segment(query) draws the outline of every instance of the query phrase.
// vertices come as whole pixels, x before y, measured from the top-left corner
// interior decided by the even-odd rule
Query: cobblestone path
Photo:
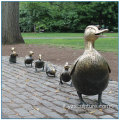
[[[16,64],[9,64],[8,59],[10,58],[7,56],[3,56],[2,59],[2,118],[118,118],[118,82],[114,81],[109,81],[109,85],[105,91],[103,93],[103,101],[108,104],[111,108],[89,108],[91,107],[86,108],[76,107],[79,103],[79,99],[74,88],[75,87],[70,87],[70,83],[65,84],[61,86],[59,84],[59,74],[62,69],[62,66],[57,66],[56,64],[57,72],[56,77],[47,77],[46,73],[41,71],[36,73],[34,67],[31,68],[29,67],[26,68],[24,65],[24,58],[18,58]],[[90,104],[97,104],[97,95],[95,96],[83,96],[85,101]]]

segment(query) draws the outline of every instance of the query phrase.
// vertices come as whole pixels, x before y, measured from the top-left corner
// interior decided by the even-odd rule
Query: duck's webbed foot
[[[102,93],[99,93],[98,96],[98,107],[104,105],[108,105],[102,102]]]
[[[60,79],[59,85],[63,85],[62,79],[61,81]]]
[[[70,86],[71,87],[73,87],[73,83],[71,81]]]
[[[44,65],[42,71],[44,72]]]
[[[35,66],[35,72],[37,72],[37,68]]]
[[[88,105],[86,102],[82,101],[80,101],[79,106],[82,105]]]
[[[78,92],[77,93],[79,97],[80,101],[79,105],[88,105],[86,102],[85,103],[82,97],[82,94]]]

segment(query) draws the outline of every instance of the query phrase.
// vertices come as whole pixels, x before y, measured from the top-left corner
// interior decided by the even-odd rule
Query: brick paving
[[[79,99],[77,95],[76,91],[74,87],[70,87],[70,82],[60,86],[59,83],[59,74],[60,72],[63,68],[63,66],[59,66],[55,65],[57,69],[57,73],[55,78],[53,77],[48,77],[45,72],[40,71],[36,73],[34,67],[31,68],[29,67],[26,68],[24,64],[24,58],[20,57],[17,59],[17,63],[15,64],[9,64],[8,59],[10,58],[7,56],[2,56],[2,118],[34,118],[118,118],[118,82],[110,80],[108,88],[103,92],[103,101],[108,104],[111,108],[86,108],[76,107],[79,103]],[[83,95],[84,99],[87,103],[96,105],[97,101],[97,95],[93,96],[87,96]]]

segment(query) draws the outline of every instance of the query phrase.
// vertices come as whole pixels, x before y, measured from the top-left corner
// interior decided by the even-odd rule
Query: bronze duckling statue
[[[39,54],[39,61],[38,59],[35,63],[35,70],[37,73],[37,68],[43,68],[43,72],[44,70],[44,63],[46,62],[42,61],[41,56],[41,54]]]
[[[68,62],[66,62],[66,64],[64,66],[64,70],[60,75],[60,84],[63,84],[63,82],[68,82],[72,79],[71,78],[69,70],[70,66],[69,67]]]
[[[55,67],[52,65],[51,64],[47,64],[46,67],[46,72],[47,76],[51,77],[55,77],[56,71],[57,71]]]
[[[25,58],[24,62],[26,67],[28,66],[25,64],[31,64],[31,68],[32,66],[32,64],[34,60],[32,56],[33,56],[34,52],[32,51],[30,51],[29,54],[29,56],[25,56]]]
[[[16,60],[18,55],[15,51],[15,48],[13,46],[11,49],[12,53],[10,55],[9,59],[9,63],[16,63]]]
[[[86,28],[84,33],[85,45],[85,50],[83,54],[79,57],[71,68],[71,73],[70,73],[72,80],[73,84],[75,87],[80,100],[80,105],[86,105],[82,97],[82,94],[87,95],[97,95],[98,93],[98,106],[101,105],[106,105],[106,104],[102,102],[102,92],[104,91],[108,84],[109,80],[109,73],[111,73],[110,67],[109,66],[105,59],[103,58],[97,50],[95,50],[94,45],[95,40],[97,40],[100,34],[108,31],[108,29],[105,29],[99,30],[98,27],[94,26],[95,25],[91,25],[87,27]]]

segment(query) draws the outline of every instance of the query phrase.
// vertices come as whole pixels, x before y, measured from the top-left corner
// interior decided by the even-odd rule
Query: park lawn
[[[40,37],[83,37],[83,33],[22,33],[22,36],[25,37],[37,37],[35,38]]]
[[[53,45],[57,46],[70,47],[77,49],[83,49],[84,47],[84,40],[85,39],[81,38],[78,37],[83,37],[83,33],[79,34],[80,33],[33,33],[35,34],[31,33],[32,34],[28,33],[23,33],[23,38],[27,37],[31,39],[24,39],[26,44],[42,44]],[[99,38],[97,41],[96,39],[95,45],[96,49],[101,51],[105,51],[118,52],[118,34],[116,33],[105,33],[106,36],[113,37],[117,37],[115,38]],[[37,37],[48,37],[51,39],[36,39],[34,38],[39,38]],[[66,38],[62,39],[64,38],[61,37],[72,37],[70,38],[72,39]],[[77,37],[79,38],[72,38],[73,37]],[[35,39],[32,39],[33,38]]]
[[[84,35],[84,33],[22,33],[22,36],[25,37],[37,37],[35,38],[42,37],[83,37]],[[108,37],[118,37],[118,33],[104,33],[103,35],[107,36]]]

